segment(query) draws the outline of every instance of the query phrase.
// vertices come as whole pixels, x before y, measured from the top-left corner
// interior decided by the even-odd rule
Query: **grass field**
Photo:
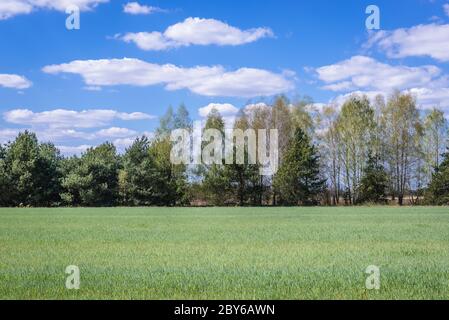
[[[363,208],[119,208],[97,209],[0,209],[0,298],[5,299],[449,299],[449,208],[402,208],[368,207]],[[81,270],[81,287],[78,291],[65,289],[65,267],[76,264]],[[371,264],[381,268],[381,289],[377,291],[365,289],[365,270]]]

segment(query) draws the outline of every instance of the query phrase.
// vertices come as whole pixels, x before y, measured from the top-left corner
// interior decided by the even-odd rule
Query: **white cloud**
[[[4,120],[10,123],[35,126],[45,126],[51,128],[63,128],[67,129],[78,128],[92,128],[105,126],[116,120],[123,120],[127,121],[134,120],[140,120],[153,119],[154,117],[144,113],[139,112],[131,113],[125,113],[112,110],[94,110],[76,111],[64,109],[59,109],[41,112],[36,112],[26,109],[17,109],[8,111],[3,114]]]
[[[254,104],[249,104],[244,107],[244,109],[245,113],[249,114],[250,113],[257,110],[268,110],[270,107],[265,103],[256,103]]]
[[[22,89],[26,89],[32,86],[32,82],[22,76],[11,74],[0,74],[0,86],[2,86],[8,88]]]
[[[9,18],[19,14],[28,14],[33,10],[33,6],[26,1],[16,0],[4,0],[0,2],[0,20],[8,19]]]
[[[124,12],[129,14],[136,15],[147,15],[156,12],[160,12],[165,11],[159,8],[145,5],[142,5],[137,2],[130,2],[125,5],[124,6]]]
[[[429,65],[418,67],[394,66],[379,62],[372,58],[364,56],[355,56],[349,59],[339,62],[335,64],[321,67],[316,70],[319,79],[327,83],[323,88],[328,90],[339,91],[347,91],[360,89],[374,91],[390,91],[394,89],[404,89],[414,87],[426,86],[433,81],[440,81],[447,82],[447,79],[441,78],[436,78],[441,75],[441,71],[438,67]]]
[[[432,109],[433,107],[437,107],[445,111],[448,116],[449,112],[449,88],[413,88],[407,91],[416,96],[419,106],[423,109]]]
[[[377,46],[381,50],[385,52],[389,58],[400,58],[416,56],[428,56],[441,61],[449,61],[449,24],[434,24],[419,25],[409,28],[403,28],[392,31],[379,31],[371,34],[369,39],[364,48],[369,48],[373,46]],[[444,7],[449,10],[449,4]]]
[[[421,109],[425,110],[430,109],[436,107],[440,109],[446,113],[446,115],[449,115],[449,88],[445,87],[440,88],[436,87],[422,87],[418,88],[412,88],[401,91],[404,93],[410,93],[415,97],[417,102],[417,106]],[[329,102],[340,107],[350,96],[355,95],[360,95],[358,96],[366,95],[369,100],[373,102],[378,95],[382,95],[386,97],[392,92],[372,91],[356,91],[348,93],[339,95],[335,98]]]
[[[123,138],[127,137],[134,136],[138,133],[137,132],[133,130],[126,128],[112,127],[107,129],[103,129],[97,132],[96,135],[97,137],[112,138]]]
[[[61,152],[63,154],[68,156],[71,155],[78,155],[84,152],[88,149],[92,147],[91,145],[70,146],[65,146],[59,145],[57,146],[56,146]]]
[[[106,140],[112,141],[118,151],[122,153],[134,142],[136,138],[141,137],[142,135],[146,136],[150,139],[154,138],[154,133],[145,131],[139,134],[137,131],[125,128],[118,128],[112,127],[112,128],[91,132],[86,132],[69,129],[61,129],[57,128],[51,129],[46,128],[42,130],[30,130],[35,133],[40,141],[45,142],[51,142],[56,144],[61,153],[67,156],[75,155],[79,155],[88,149]],[[3,144],[9,141],[14,141],[20,132],[24,132],[26,129],[0,129],[0,144]],[[95,144],[86,144],[76,145],[76,142],[83,141],[95,141]]]
[[[115,139],[113,142],[113,143],[118,149],[123,150],[124,150],[132,145],[136,138],[137,137],[130,137],[126,138]]]
[[[316,71],[320,79],[326,83],[325,89],[347,93],[340,94],[329,102],[339,105],[342,105],[352,94],[365,95],[372,101],[380,94],[386,97],[396,89],[406,93],[412,93],[416,98],[418,106],[423,109],[429,109],[435,107],[439,107],[449,115],[449,76],[443,75],[440,69],[434,66],[409,67],[405,66],[393,66],[379,62],[371,58],[361,56],[357,56],[336,64],[319,68]]]
[[[201,117],[207,117],[212,110],[214,109],[219,112],[221,116],[226,116],[235,115],[240,110],[231,104],[227,103],[222,104],[218,103],[210,103],[210,104],[206,106],[199,109],[198,112]]]
[[[146,131],[140,134],[141,135],[136,134],[133,136],[128,137],[124,138],[119,138],[114,140],[113,143],[117,148],[118,152],[124,152],[127,148],[131,146],[136,139],[137,138],[141,138],[139,137],[145,136],[150,140],[154,138],[155,134],[151,132]]]
[[[20,130],[18,129],[0,129],[0,144],[3,144],[8,142],[14,140],[17,135],[19,134]]]
[[[245,30],[241,30],[216,19],[206,19],[189,17],[184,21],[168,27],[163,33],[159,32],[150,32],[128,33],[123,36],[116,36],[126,42],[133,42],[140,48],[144,50],[167,50],[167,49],[193,45],[204,45],[235,46],[254,42],[262,38],[273,36],[273,32],[268,28],[256,28]]]
[[[326,85],[322,87],[324,89],[334,91],[341,91],[350,90],[354,87],[352,81],[343,81],[341,82],[340,82],[333,84]]]
[[[221,66],[199,66],[191,68],[180,67],[170,64],[161,65],[149,63],[138,59],[122,58],[124,59],[79,60],[64,64],[47,66],[43,68],[44,72],[52,74],[67,73],[79,74],[83,77],[86,84],[90,86],[103,86],[126,85],[142,86],[165,85],[166,90],[174,90],[187,89],[199,95],[210,96],[245,97],[269,96],[289,91],[294,87],[293,83],[286,75],[273,73],[264,69],[243,68],[229,72]]]
[[[344,94],[338,95],[338,96],[332,99],[331,98],[330,104],[336,105],[337,107],[341,107],[348,99],[349,98],[354,95],[361,96],[365,96],[372,102],[374,102],[376,97],[379,95],[383,95],[384,96],[390,93],[386,93],[381,91],[362,91],[359,90],[351,92]]]
[[[67,129],[55,128],[40,130],[42,129],[34,130],[37,134],[39,138],[44,141],[65,141],[69,139],[86,140],[100,140],[122,138],[137,136],[137,131],[126,128],[112,127],[110,128],[104,129],[92,132],[79,131],[72,129]]]
[[[449,3],[447,3],[443,5],[443,8],[445,13],[449,18]]]
[[[45,141],[49,141],[53,142],[58,141],[65,141],[68,139],[92,140],[94,140],[96,136],[92,133],[80,131],[72,129],[50,128],[50,129],[47,128],[43,129],[33,129],[33,132],[35,132],[40,140]]]
[[[128,43],[132,42],[136,44],[140,49],[148,51],[154,50],[155,51],[159,51],[166,50],[170,48],[176,47],[176,43],[168,40],[164,37],[162,33],[158,32],[140,32],[136,33],[128,33],[122,36],[120,34],[115,37]]]
[[[80,8],[80,10],[85,11],[91,10],[99,4],[106,3],[110,0],[0,0],[0,20],[8,19],[16,15],[23,14],[27,14],[31,13],[34,9],[47,9],[60,11],[64,12],[69,6],[74,5]]]

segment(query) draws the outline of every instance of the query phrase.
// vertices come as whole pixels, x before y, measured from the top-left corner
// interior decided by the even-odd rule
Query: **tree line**
[[[153,138],[143,136],[135,140],[121,155],[109,141],[88,150],[78,156],[64,157],[53,144],[39,142],[35,134],[28,131],[19,134],[15,140],[0,146],[0,206],[92,206],[177,206],[204,205],[223,206],[227,205],[250,206],[275,205],[291,206],[298,205],[354,205],[370,203],[377,204],[426,204],[449,205],[449,152],[445,152],[448,140],[448,125],[443,112],[435,108],[426,112],[419,110],[413,95],[396,92],[386,99],[379,95],[371,102],[366,96],[352,95],[340,107],[336,105],[316,106],[307,97],[291,102],[284,96],[276,97],[271,104],[258,104],[240,111],[233,124],[234,129],[278,129],[279,169],[273,176],[260,176],[258,164],[173,165],[170,160],[172,145],[169,134],[175,129],[192,129],[192,121],[184,104],[175,111],[170,107],[162,118]],[[217,110],[212,110],[205,121],[204,129],[217,129],[224,133],[225,121]]]

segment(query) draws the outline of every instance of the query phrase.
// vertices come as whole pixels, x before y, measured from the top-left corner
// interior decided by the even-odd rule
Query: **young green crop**
[[[449,299],[449,208],[413,207],[396,208],[378,207],[354,207],[350,208],[111,208],[43,209],[0,209],[0,299]],[[371,265],[379,266],[381,274],[381,287],[379,291],[365,289],[366,268]],[[66,277],[65,270],[70,264],[80,268],[80,290],[68,290],[65,286]]]

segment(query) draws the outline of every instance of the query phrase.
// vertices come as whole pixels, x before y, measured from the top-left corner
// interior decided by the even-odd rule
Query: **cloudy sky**
[[[269,100],[275,95],[283,93],[290,97],[309,95],[318,103],[338,102],[353,92],[363,92],[371,96],[380,93],[387,95],[394,89],[413,92],[423,110],[436,106],[449,113],[449,2],[436,0],[355,1],[333,0],[298,1],[250,0],[179,1],[65,0],[0,0],[0,143],[11,139],[21,130],[30,129],[36,132],[41,140],[54,142],[66,154],[76,153],[106,140],[115,142],[122,149],[139,134],[151,134],[167,107],[185,103],[194,119],[202,119],[215,106],[226,116],[231,116],[244,106]],[[365,26],[366,6],[374,4],[380,8],[380,30],[368,31]],[[81,9],[80,30],[67,30],[66,25],[66,10],[72,4]]]

